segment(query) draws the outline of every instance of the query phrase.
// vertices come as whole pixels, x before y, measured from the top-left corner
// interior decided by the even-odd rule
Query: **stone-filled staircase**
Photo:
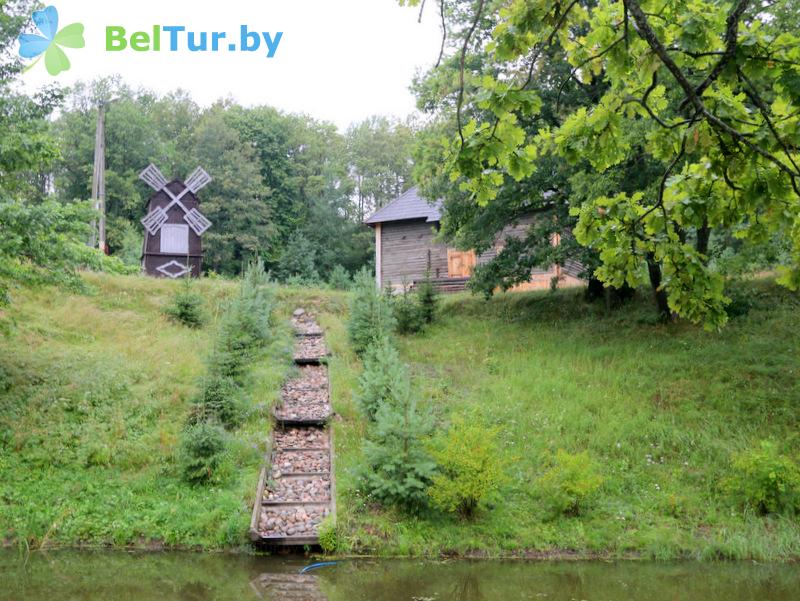
[[[333,442],[332,431],[328,424],[331,416],[330,383],[326,361],[328,353],[323,332],[312,314],[298,308],[292,315],[292,324],[295,331],[294,374],[282,387],[280,404],[273,413],[275,423],[271,443],[259,481],[250,528],[251,540],[260,544],[280,546],[318,545],[319,525],[326,516],[335,514],[335,491],[333,465]]]

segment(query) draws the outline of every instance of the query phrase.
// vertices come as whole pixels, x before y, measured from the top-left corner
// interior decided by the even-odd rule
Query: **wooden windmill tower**
[[[199,200],[195,194],[212,180],[208,173],[200,167],[194,170],[185,182],[178,180],[167,181],[157,167],[150,163],[138,176],[156,191],[149,197],[148,214],[140,221],[145,229],[145,239],[143,247],[142,266],[147,274],[158,277],[178,278],[188,274],[193,277],[199,277],[202,265],[202,235],[212,224],[199,210]]]

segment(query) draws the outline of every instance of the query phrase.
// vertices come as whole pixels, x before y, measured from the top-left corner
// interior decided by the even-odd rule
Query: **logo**
[[[219,31],[192,31],[185,26],[173,25],[153,25],[152,31],[136,31],[128,35],[124,26],[106,26],[106,52],[117,52],[129,49],[136,52],[160,52],[162,48],[162,38],[165,43],[163,47],[170,52],[176,52],[185,49],[191,52],[255,52],[260,50],[269,58],[273,58],[283,37],[283,31],[272,32],[252,30],[246,25],[241,25],[238,32],[228,36],[229,32]]]
[[[45,67],[50,75],[55,76],[69,69],[71,64],[62,47],[69,48],[82,48],[86,45],[83,37],[84,27],[82,23],[73,23],[58,31],[59,18],[57,9],[53,6],[49,6],[44,9],[32,12],[32,20],[42,35],[24,33],[20,35],[18,39],[20,44],[19,53],[23,58],[28,59],[36,58],[36,60],[25,68],[25,72],[31,69],[44,57]]]

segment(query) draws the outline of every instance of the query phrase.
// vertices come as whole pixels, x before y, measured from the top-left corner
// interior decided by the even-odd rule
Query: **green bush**
[[[248,342],[252,347],[260,347],[266,345],[271,339],[272,313],[275,301],[275,290],[266,273],[262,262],[259,257],[256,261],[250,263],[245,270],[241,284],[238,300],[237,310],[234,314],[240,330],[247,336]]]
[[[434,321],[439,302],[439,293],[431,281],[430,272],[426,272],[425,279],[419,284],[417,293],[418,297],[421,320],[428,325]]]
[[[186,276],[182,289],[172,297],[169,305],[164,308],[164,313],[171,319],[176,322],[192,328],[199,328],[203,326],[206,320],[203,309],[203,297],[197,293],[192,291],[189,284],[190,278]]]
[[[200,392],[193,400],[194,408],[193,413],[196,417],[196,421],[206,421],[210,419],[215,419],[227,429],[233,429],[241,424],[244,414],[244,409],[240,397],[241,389],[235,380],[229,377],[212,374],[203,380]]]
[[[404,383],[408,378],[407,371],[401,362],[397,351],[387,337],[383,337],[371,343],[364,356],[364,369],[359,378],[359,386],[356,395],[356,402],[362,412],[369,420],[374,421],[379,407],[385,403],[396,404],[396,395],[398,390],[403,390]]]
[[[761,441],[759,447],[740,453],[733,458],[732,465],[733,475],[724,483],[727,489],[738,502],[753,509],[762,515],[777,513],[795,514],[800,508],[800,468],[795,460],[780,453],[777,445],[771,441]]]
[[[449,513],[456,513],[465,518],[472,518],[478,509],[486,506],[496,495],[500,487],[506,479],[504,471],[505,464],[502,453],[497,443],[499,429],[486,427],[479,423],[469,423],[461,419],[453,422],[446,435],[431,445],[432,453],[438,467],[438,472],[433,478],[428,493],[435,506]]]
[[[201,421],[187,426],[183,432],[179,452],[179,464],[183,478],[188,482],[198,484],[218,481],[222,478],[223,468],[225,462],[227,445],[225,432],[220,426],[210,422]]]
[[[545,505],[556,515],[578,516],[586,508],[601,487],[603,480],[587,452],[571,454],[562,449],[558,449],[550,465],[538,480],[537,485],[539,495]]]
[[[238,295],[230,301],[220,321],[219,331],[214,350],[209,360],[209,368],[212,375],[240,379],[247,364],[252,361],[271,339],[271,316],[274,303],[274,292],[260,259],[248,266],[243,277]]]
[[[349,290],[352,286],[352,279],[349,272],[341,265],[337,264],[332,270],[328,278],[328,283],[331,288],[341,290]]]
[[[325,553],[333,553],[339,548],[339,537],[337,528],[330,515],[320,524],[318,537],[319,543],[322,549]]]
[[[391,334],[395,330],[396,324],[389,302],[378,290],[372,277],[368,270],[362,270],[357,274],[354,287],[355,293],[350,308],[350,318],[347,324],[347,331],[350,344],[358,356],[362,356],[373,341]]]
[[[396,506],[409,511],[419,511],[427,502],[426,490],[435,471],[435,464],[427,453],[423,439],[431,434],[432,422],[428,414],[418,411],[407,380],[402,382],[400,390],[395,391],[396,404],[382,404],[376,413],[376,421],[363,446],[365,464],[359,472],[359,487],[369,499],[385,505]]]
[[[425,318],[417,295],[412,293],[405,289],[403,294],[392,300],[392,306],[393,314],[397,324],[396,328],[398,333],[403,334],[410,334],[419,332],[424,328],[425,322]]]

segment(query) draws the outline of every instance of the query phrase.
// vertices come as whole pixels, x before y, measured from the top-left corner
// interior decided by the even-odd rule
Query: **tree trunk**
[[[704,263],[707,263],[708,248],[711,229],[708,224],[708,220],[704,218],[703,226],[697,230],[696,251],[705,256]]]
[[[671,312],[668,304],[666,292],[661,287],[662,274],[660,266],[651,253],[647,259],[649,278],[653,292],[659,318],[660,321],[667,322],[671,320]]]
[[[589,277],[588,284],[585,293],[585,297],[588,302],[593,302],[603,297],[604,293],[604,286],[602,282],[598,279],[594,277]]]
[[[606,287],[605,291],[606,305],[608,309],[615,309],[620,307],[633,297],[635,293],[635,289],[624,283],[623,286],[619,288],[611,287],[612,286]]]

